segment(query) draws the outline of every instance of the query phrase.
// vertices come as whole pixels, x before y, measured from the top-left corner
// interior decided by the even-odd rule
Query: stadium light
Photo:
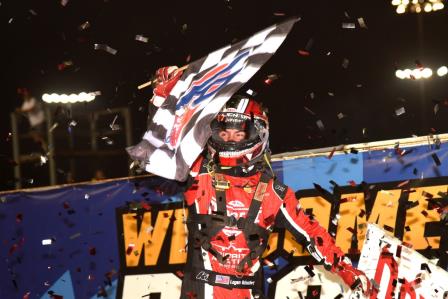
[[[411,12],[418,13],[425,12],[427,13],[440,10],[444,8],[444,0],[391,0],[391,4],[396,7],[397,14],[402,14],[406,12]]]
[[[396,70],[395,75],[397,78],[402,79],[414,79],[412,80],[427,79],[433,76],[433,70],[430,68],[417,68],[415,69],[409,69],[399,70],[401,69]],[[437,75],[440,77],[444,76],[448,74],[448,68],[445,66],[441,66],[437,71]]]
[[[444,76],[448,74],[448,68],[445,66],[441,66],[443,67],[438,68],[437,73],[438,76],[440,77]]]
[[[50,94],[46,94],[46,93],[42,95],[42,100],[47,103],[54,103],[71,104],[81,102],[89,102],[93,101],[98,93],[94,92],[86,93],[87,92],[82,92],[78,94],[69,94],[71,95],[63,94],[60,95],[55,93]]]

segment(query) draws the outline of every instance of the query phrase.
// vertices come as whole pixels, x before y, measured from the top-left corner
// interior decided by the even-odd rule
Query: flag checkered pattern
[[[235,92],[250,79],[275,52],[285,39],[297,19],[291,19],[282,23],[271,26],[259,32],[247,39],[220,49],[190,64],[163,104],[156,112],[148,125],[148,129],[140,143],[127,149],[131,158],[144,164],[145,170],[165,178],[183,181],[187,179],[190,167],[205,147],[207,141],[211,134],[210,123],[219,111]]]

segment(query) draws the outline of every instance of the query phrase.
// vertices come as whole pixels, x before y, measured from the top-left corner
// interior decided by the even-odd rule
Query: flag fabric
[[[126,149],[132,159],[143,164],[146,171],[170,179],[185,181],[188,176],[190,167],[203,150],[211,133],[210,124],[212,120],[233,94],[245,84],[277,50],[284,40],[294,24],[298,19],[294,18],[267,28],[240,42],[221,48],[190,64],[172,90],[162,105],[158,109],[148,124],[148,129],[139,144]]]

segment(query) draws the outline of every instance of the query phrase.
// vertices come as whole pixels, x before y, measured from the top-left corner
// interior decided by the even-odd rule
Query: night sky
[[[66,118],[58,129],[60,135],[70,134],[66,125],[80,114],[95,110],[126,106],[131,109],[133,142],[137,144],[146,128],[147,101],[152,95],[151,87],[139,91],[136,87],[150,78],[157,68],[168,65],[182,66],[230,43],[244,39],[258,31],[292,16],[301,17],[277,52],[241,90],[253,89],[257,93],[255,98],[269,108],[271,131],[270,145],[273,154],[345,144],[401,138],[448,132],[448,76],[440,78],[435,75],[429,80],[401,80],[395,77],[396,69],[415,68],[419,66],[430,67],[435,71],[439,66],[448,65],[447,9],[434,13],[409,14],[397,15],[389,1],[251,1],[125,1],[71,0],[65,6],[59,1],[11,1],[1,1],[0,9],[2,64],[0,147],[0,190],[12,188],[12,143],[8,135],[11,130],[9,113],[22,104],[16,88],[26,87],[39,99],[43,93],[78,93],[84,91],[101,91],[102,95],[89,104],[77,104],[68,113],[62,109]],[[113,157],[103,157],[96,168],[102,168],[108,177],[127,175],[128,169],[124,149],[121,156],[122,163],[113,163]],[[37,179],[47,166],[31,165],[25,174],[28,179],[36,176],[36,180],[26,187],[45,185],[45,179]],[[116,55],[94,49],[94,44],[106,44],[118,51]],[[80,181],[92,176],[92,169],[78,170],[75,180]],[[74,64],[59,71],[58,66],[66,60]],[[264,82],[269,74],[278,77],[269,85]],[[134,39],[137,34],[148,38],[148,44]],[[75,130],[82,131],[83,122],[80,116]],[[68,166],[61,162],[57,168],[63,173]],[[406,113],[397,116],[396,110],[403,107]],[[85,29],[79,29],[87,20],[91,26]],[[343,23],[354,24],[356,28],[344,28]],[[365,22],[367,28],[360,27],[359,17]],[[92,164],[85,158],[79,165]],[[316,125],[319,120],[324,124],[323,130]],[[111,120],[104,119],[106,128]]]

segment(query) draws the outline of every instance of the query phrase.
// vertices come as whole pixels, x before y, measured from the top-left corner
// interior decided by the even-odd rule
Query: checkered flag
[[[284,40],[294,24],[299,19],[295,18],[273,25],[238,43],[221,48],[190,64],[171,91],[171,92],[150,121],[147,131],[139,144],[127,148],[130,157],[144,165],[145,170],[163,177],[180,181],[185,181],[188,176],[190,167],[203,150],[211,133],[210,124],[212,120],[233,94],[245,84],[275,52]]]

